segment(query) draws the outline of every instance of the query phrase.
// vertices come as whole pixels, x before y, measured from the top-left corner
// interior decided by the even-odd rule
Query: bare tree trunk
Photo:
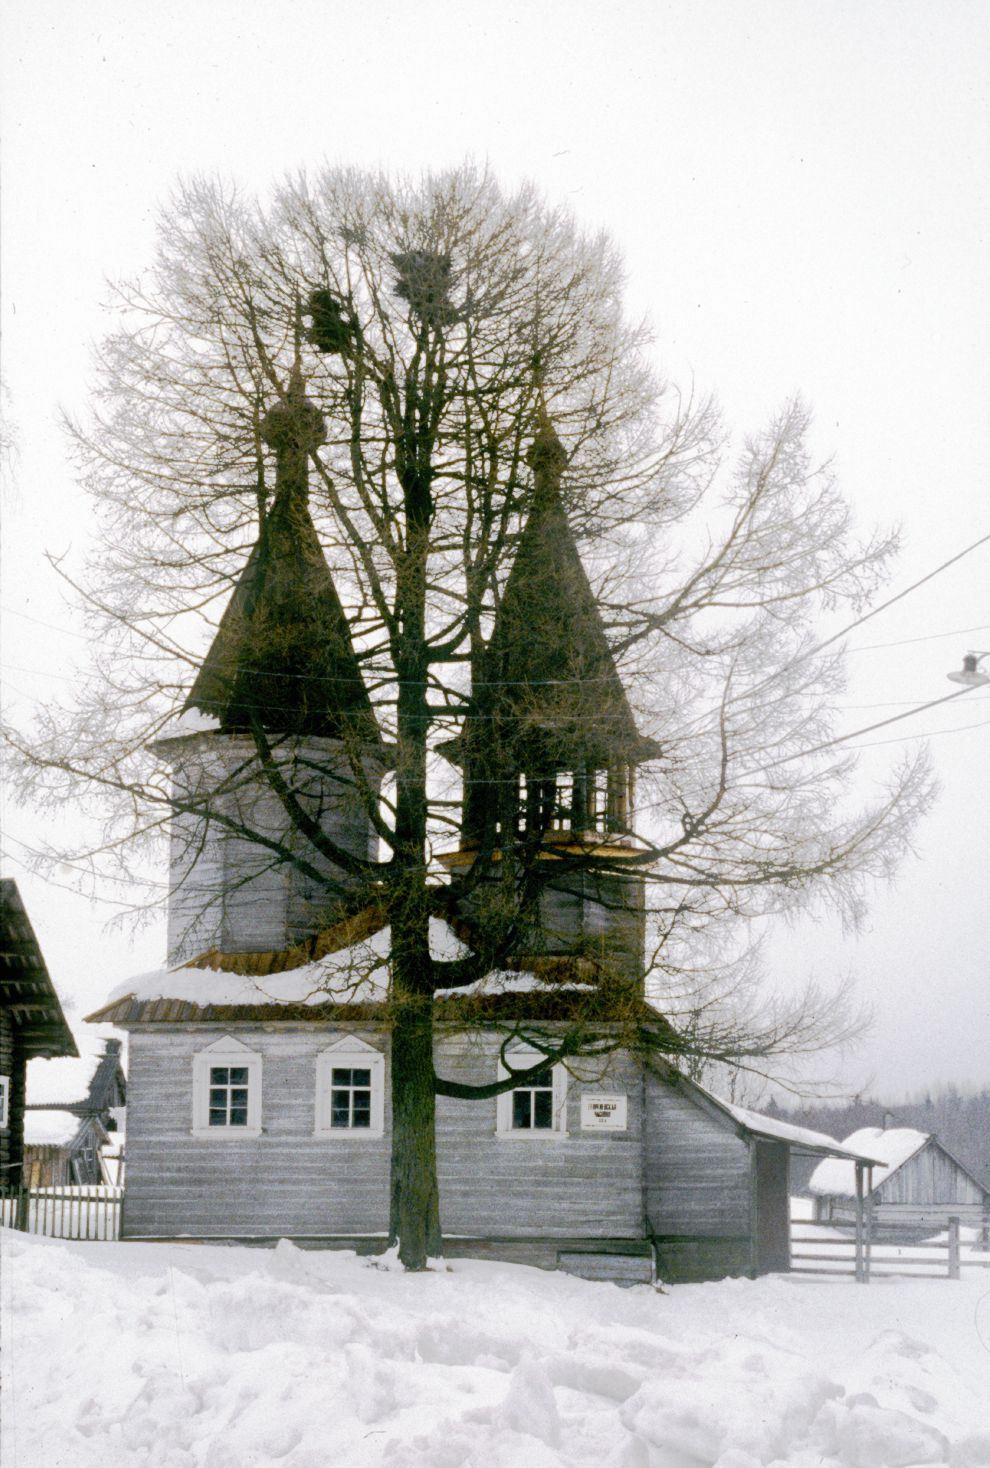
[[[390,1245],[399,1244],[399,1259],[408,1270],[425,1269],[428,1259],[439,1257],[442,1251],[436,1159],[432,1005],[432,995],[397,999],[391,1037],[392,1152],[391,1161]]]

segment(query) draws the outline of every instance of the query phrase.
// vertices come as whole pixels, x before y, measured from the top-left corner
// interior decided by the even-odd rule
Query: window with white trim
[[[225,1036],[193,1057],[193,1135],[227,1139],[261,1136],[262,1056],[231,1036]]]
[[[384,1132],[385,1059],[382,1053],[358,1037],[348,1036],[331,1045],[316,1058],[315,1134],[337,1137],[381,1137]]]
[[[566,1135],[567,1072],[563,1066],[546,1064],[534,1075],[514,1089],[501,1093],[497,1098],[496,1129],[498,1135],[522,1138],[560,1138]],[[511,1073],[521,1071],[539,1062],[541,1055],[536,1049],[519,1049],[508,1052],[509,1069],[500,1060],[498,1075],[501,1080]]]
[[[7,1129],[9,1125],[10,1078],[6,1075],[0,1075],[0,1129]]]

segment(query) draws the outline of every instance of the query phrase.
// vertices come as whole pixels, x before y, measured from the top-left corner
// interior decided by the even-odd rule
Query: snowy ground
[[[448,1271],[413,1277],[378,1269],[350,1254],[181,1246],[60,1242],[2,1231],[3,1468],[124,1468],[254,1468],[254,1464],[297,1468],[555,1468],[588,1464],[598,1468],[745,1468],[774,1463],[802,1468],[898,1468],[946,1461],[956,1468],[990,1465],[990,1270],[965,1270],[962,1281],[883,1280],[865,1288],[851,1281],[775,1278],[675,1287],[663,1295],[644,1287],[627,1290],[512,1266],[455,1261]]]

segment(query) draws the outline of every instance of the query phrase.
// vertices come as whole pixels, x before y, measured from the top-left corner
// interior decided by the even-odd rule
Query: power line
[[[972,690],[967,687],[939,699],[933,700],[900,714],[802,750],[767,764],[764,768],[771,769],[800,758],[806,757],[897,722],[931,708],[939,706],[963,696]]]
[[[913,644],[963,635],[972,632],[990,630],[990,623],[964,628],[938,634],[928,634],[924,636],[876,644],[864,645],[850,649],[850,651],[857,652],[887,648]]]
[[[862,749],[876,747],[880,747],[895,743],[902,743],[911,740],[936,737],[943,734],[962,732],[990,725],[990,720],[981,720],[970,724],[949,727],[945,729],[935,729],[912,735],[900,736],[890,740],[874,741],[868,744],[857,746]]]

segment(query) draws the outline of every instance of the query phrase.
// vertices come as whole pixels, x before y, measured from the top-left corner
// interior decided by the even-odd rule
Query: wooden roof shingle
[[[78,1056],[78,1051],[14,879],[0,879],[0,1005],[10,1014],[26,1058],[41,1056]]]

